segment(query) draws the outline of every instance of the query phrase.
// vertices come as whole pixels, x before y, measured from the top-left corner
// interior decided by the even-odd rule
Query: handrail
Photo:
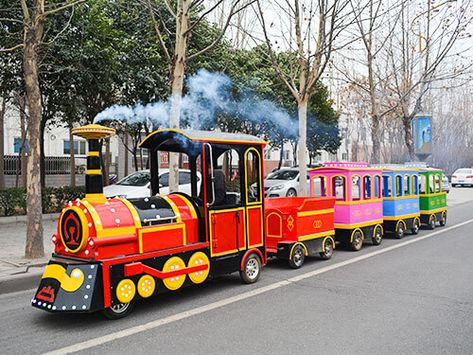
[[[212,201],[211,203],[207,202],[207,207],[213,206],[215,202],[215,181],[213,165],[213,154],[212,147],[209,143],[205,143],[204,146],[208,146],[209,147],[210,165],[211,170],[210,173],[211,181],[212,197]]]

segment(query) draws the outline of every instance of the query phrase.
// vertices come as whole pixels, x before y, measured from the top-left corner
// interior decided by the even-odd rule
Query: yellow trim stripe
[[[101,169],[87,169],[86,172],[86,174],[91,175],[98,175],[102,174],[102,173]]]
[[[136,228],[140,228],[142,227],[141,222],[139,215],[136,210],[133,204],[126,199],[122,198],[116,198],[119,200],[123,203],[125,204],[125,205],[129,210],[132,215],[134,222]]]
[[[103,230],[100,237],[102,238],[107,237],[118,236],[130,234],[136,235],[136,227],[132,227],[128,226],[129,227],[124,227],[108,228]]]
[[[300,236],[298,237],[298,241],[304,241],[326,237],[333,236],[335,232],[333,231],[335,230],[331,230],[323,232],[308,235]]]
[[[175,203],[167,196],[161,196],[163,199],[169,203],[176,217],[176,221],[178,222],[182,222],[182,221],[179,210]]]
[[[98,157],[100,153],[98,152],[100,151],[89,151],[87,154],[87,156],[94,156]]]
[[[87,202],[101,203],[105,203],[107,200],[104,194],[102,193],[90,193],[85,195],[85,200],[89,201]]]
[[[226,142],[247,144],[256,145],[256,144],[261,145],[265,145],[268,143],[265,141],[255,141],[239,140],[223,139],[219,139],[208,137],[193,138],[179,129],[171,128],[166,128],[164,129],[159,129],[149,134],[143,139],[139,145],[139,147],[143,146],[143,145],[148,139],[157,134],[160,133],[169,131],[179,133],[183,135],[192,141],[197,142],[206,142],[204,141],[213,142]]]
[[[254,148],[254,147],[250,147],[252,148],[247,149],[244,155],[245,169],[245,176],[246,196],[245,195],[247,205],[258,205],[262,203],[263,193],[263,189],[261,181],[262,172],[262,168],[261,165],[262,161],[261,156],[257,149]],[[259,191],[259,200],[257,201],[249,202],[248,198],[249,196],[249,187],[250,187],[248,183],[248,156],[250,152],[251,151],[257,152],[256,153],[258,157],[258,179],[259,179],[258,183]]]
[[[383,197],[384,200],[395,200],[404,199],[415,198],[419,198],[419,195],[407,195],[409,196],[404,196],[388,197]]]
[[[384,216],[383,219],[389,221],[396,221],[400,219],[411,218],[419,217],[420,215],[420,213],[413,213],[415,214],[410,214],[395,216]]]
[[[383,223],[383,220],[372,220],[374,221],[363,222],[365,223],[347,224],[335,224],[335,228],[340,229],[350,229],[364,227],[373,225],[381,223]]]
[[[296,217],[305,217],[318,215],[322,214],[333,213],[334,211],[334,209],[323,209],[325,210],[311,211],[298,212]]]
[[[182,195],[177,194],[172,196],[177,196],[181,198],[181,199],[188,207],[191,212],[191,214],[192,218],[196,219],[197,218],[197,214],[196,213],[195,208],[192,204],[186,197]]]
[[[422,215],[427,215],[435,213],[442,212],[447,210],[447,207],[442,207],[444,208],[440,208],[432,210],[421,210],[420,213]]]
[[[445,191],[441,191],[441,192],[426,194],[422,194],[421,192],[420,197],[435,197],[443,195],[446,195],[446,192]]]
[[[383,199],[382,198],[378,198],[376,199],[357,200],[353,201],[342,201],[338,200],[337,199],[336,204],[345,205],[360,204],[367,203],[382,202]]]

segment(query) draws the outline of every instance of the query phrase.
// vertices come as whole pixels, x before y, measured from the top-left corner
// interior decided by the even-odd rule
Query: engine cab
[[[262,139],[249,135],[191,130],[161,129],[152,133],[142,141],[141,147],[149,150],[151,176],[151,196],[158,194],[160,187],[158,162],[159,152],[180,153],[180,161],[186,161],[191,172],[191,196],[181,193],[172,193],[167,197],[182,196],[195,208],[199,223],[197,239],[199,242],[208,243],[211,275],[225,274],[241,270],[246,257],[252,252],[257,254],[261,263],[265,264],[263,213],[264,215],[263,172],[262,156],[265,143]],[[199,182],[197,171],[203,177]]]

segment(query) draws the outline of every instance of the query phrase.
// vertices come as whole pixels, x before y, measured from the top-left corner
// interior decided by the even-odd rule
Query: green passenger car
[[[446,192],[442,190],[442,181],[443,171],[438,169],[428,168],[420,169],[419,174],[420,211],[421,219],[421,223],[427,225],[430,229],[434,229],[438,223],[442,226],[446,225],[447,217],[447,209]]]

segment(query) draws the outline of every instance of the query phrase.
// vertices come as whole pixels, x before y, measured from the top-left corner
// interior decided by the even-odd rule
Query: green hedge
[[[42,201],[43,213],[56,213],[61,211],[61,210],[68,201],[78,198],[83,198],[85,194],[85,187],[47,187],[42,189]],[[4,216],[21,215],[26,214],[26,190],[23,188],[7,188],[9,189],[0,190],[0,215]]]

